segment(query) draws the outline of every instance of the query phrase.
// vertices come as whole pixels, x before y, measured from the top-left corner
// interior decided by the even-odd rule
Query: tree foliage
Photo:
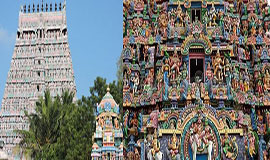
[[[89,101],[93,104],[97,104],[100,103],[100,102],[105,94],[106,94],[108,86],[110,90],[110,93],[113,97],[117,104],[119,104],[120,109],[120,113],[122,113],[123,95],[122,89],[123,91],[122,81],[120,80],[111,82],[107,86],[106,79],[101,77],[97,77],[94,81],[94,86],[90,87],[90,97],[88,97]]]
[[[74,93],[65,92],[60,96],[52,98],[49,91],[45,91],[45,96],[40,98],[36,104],[35,113],[28,114],[26,111],[25,113],[30,125],[29,131],[21,130],[17,131],[22,137],[20,145],[25,155],[30,155],[32,159],[65,159],[69,160],[78,159],[91,159],[91,152],[93,141],[92,137],[95,131],[96,123],[95,110],[98,103],[100,103],[103,97],[106,93],[109,86],[111,94],[119,105],[121,114],[123,113],[122,110],[122,60],[121,55],[117,64],[118,68],[117,75],[118,80],[107,85],[105,78],[97,77],[94,81],[94,85],[89,89],[90,93],[89,97],[81,96],[83,97],[74,103]]]
[[[44,98],[42,96],[36,104],[36,112],[31,114],[26,113],[30,126],[29,131],[23,131],[25,130],[18,131],[22,136],[22,140],[20,143],[20,145],[24,151],[30,151],[30,154],[33,159],[90,159],[90,153],[91,149],[90,145],[92,142],[92,137],[93,123],[95,123],[95,118],[93,112],[93,108],[90,104],[86,103],[82,100],[77,103],[73,103],[74,93],[64,92],[62,96],[58,96],[53,100],[48,90],[47,92],[46,90]]]

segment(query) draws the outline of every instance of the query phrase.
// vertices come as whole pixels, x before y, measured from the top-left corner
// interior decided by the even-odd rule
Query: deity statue
[[[258,126],[258,134],[263,135],[264,135],[265,131],[265,126],[263,120],[263,116],[260,111],[259,109],[258,114],[258,120],[257,118]]]
[[[206,77],[206,81],[209,81],[213,79],[213,73],[211,68],[210,63],[207,64]]]
[[[237,116],[238,127],[241,128],[245,125],[244,120],[244,115],[243,111],[238,111],[238,118]]]
[[[193,159],[196,159],[197,152],[202,152],[206,150],[208,154],[208,160],[211,160],[212,153],[213,147],[213,134],[211,129],[209,125],[208,127],[208,120],[206,116],[205,120],[205,124],[202,123],[202,115],[199,113],[197,122],[192,123],[190,130],[190,133],[189,142],[191,146],[193,154]]]
[[[168,93],[169,83],[170,67],[168,59],[165,59],[165,64],[162,66],[163,78],[164,83],[165,87],[163,97],[164,100],[167,100],[168,98]]]
[[[129,82],[130,84],[129,79],[127,73],[127,72],[124,73],[123,82],[123,88],[128,88],[129,86]]]
[[[181,122],[182,124],[180,117],[177,121],[177,129],[180,130],[181,126]]]
[[[266,90],[270,90],[270,78],[269,69],[265,69],[265,72],[263,80],[264,82],[264,89]]]
[[[216,16],[216,10],[214,4],[215,3],[212,3],[212,7],[210,8],[209,15],[210,17],[209,26],[216,26],[217,25],[216,22],[216,18],[217,14]]]
[[[261,78],[258,78],[257,86],[256,89],[259,95],[263,95],[263,84]]]
[[[131,127],[127,130],[129,130],[129,134],[132,135],[136,136],[137,134],[138,136],[138,122],[136,114],[133,114],[133,117],[130,121],[130,125]]]
[[[219,18],[219,26],[222,27],[223,30],[224,26],[224,11],[223,10],[219,10],[218,16]]]
[[[244,83],[242,77],[239,82],[239,86],[241,91],[244,92]],[[242,76],[241,71],[240,73],[241,78]]]
[[[227,129],[225,132],[225,136],[222,143],[223,152],[226,158],[234,160],[237,158],[238,152],[238,146],[236,141],[236,137],[234,137],[231,139],[228,135]]]
[[[119,125],[118,118],[116,118],[115,117],[114,122],[115,129],[119,129]]]
[[[182,11],[181,4],[180,6],[180,1],[178,1],[178,5],[176,13],[177,15],[177,20],[179,24],[179,27],[183,27],[183,23],[184,21],[183,16],[184,18],[184,13]]]
[[[160,150],[160,143],[158,139],[158,134],[156,130],[156,128],[154,134],[154,139],[152,140],[151,149],[148,154],[147,158],[151,160],[151,159],[158,160],[162,160],[163,154]]]
[[[249,159],[253,160],[256,153],[255,145],[256,141],[254,134],[254,132],[249,129],[248,134],[245,140],[245,147],[247,151]]]
[[[170,154],[171,158],[173,159],[178,155],[179,149],[178,147],[181,146],[178,144],[180,144],[176,135],[176,133],[174,133],[171,139],[172,140],[168,142],[168,147]]]
[[[182,63],[181,60],[182,62],[181,57],[180,59],[177,53],[177,51],[175,48],[174,53],[172,57],[170,57],[170,59],[169,63],[171,67],[170,66],[171,72],[175,72],[176,75],[171,78],[174,79],[179,75],[180,71],[180,67]]]
[[[167,31],[166,31],[168,24],[168,18],[166,13],[164,13],[160,15],[159,18],[159,24],[163,37],[167,37]]]
[[[248,71],[248,69],[245,69],[244,78],[244,91],[247,93],[249,91],[250,85],[250,79]]]
[[[150,121],[149,125],[153,125],[151,126],[154,127],[156,130],[158,126],[158,120],[159,110],[155,110],[151,112],[150,117]]]
[[[188,27],[188,26],[190,23],[190,17],[187,11],[186,11],[184,20],[185,22],[186,27]]]
[[[202,18],[202,22],[207,28],[210,20],[209,19],[208,12],[205,12],[205,14]]]
[[[225,71],[224,71],[225,73],[225,77],[227,86],[230,86],[231,84],[231,66],[229,61],[230,60],[226,58],[225,61]]]
[[[140,160],[140,154],[137,148],[135,146],[134,153],[134,160]],[[133,160],[133,159],[132,158],[132,160]]]
[[[175,129],[175,122],[176,121],[172,120],[170,122],[170,129],[174,129],[173,130]]]
[[[139,84],[139,74],[136,72],[134,77],[131,77],[131,82],[133,82],[133,94],[137,93],[138,88]]]
[[[222,81],[223,83],[223,74],[222,69],[223,71],[224,59],[223,61],[220,55],[219,50],[218,48],[217,54],[213,62],[214,70],[214,76],[217,82],[221,83]]]
[[[163,75],[162,71],[160,68],[158,71],[156,81],[157,79],[157,90],[160,91],[162,87]]]
[[[155,129],[154,138],[152,142],[152,154],[155,155],[155,153],[159,152],[160,150],[160,144],[157,138],[157,132]]]
[[[239,86],[239,72],[237,67],[236,64],[233,68],[232,84],[232,87],[235,91]]]

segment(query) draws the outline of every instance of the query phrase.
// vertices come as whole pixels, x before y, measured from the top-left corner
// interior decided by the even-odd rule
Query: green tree
[[[121,105],[122,103],[122,87],[121,82],[117,81],[119,82],[113,81],[111,84],[110,82],[107,86],[106,79],[101,77],[97,77],[94,81],[94,86],[90,87],[90,97],[86,98],[90,101],[91,104],[96,105],[101,102],[101,101],[103,97],[107,92],[107,88],[109,87],[110,88],[110,92],[113,97],[118,104]]]
[[[93,123],[95,123],[95,119],[93,110],[93,106],[91,106],[82,99],[77,102],[79,103],[73,103],[74,93],[64,92],[62,96],[58,96],[53,100],[48,90],[47,92],[46,90],[44,98],[42,96],[36,104],[36,112],[31,114],[26,113],[30,126],[29,131],[18,131],[22,136],[22,142],[21,140],[20,145],[25,151],[29,151],[32,158],[35,159],[90,159],[90,154],[91,150]]]
[[[106,93],[109,86],[110,92],[120,107],[121,116],[123,114],[122,105],[122,89],[123,91],[122,82],[122,57],[121,55],[117,64],[118,68],[117,75],[118,80],[107,85],[105,78],[97,77],[94,81],[94,85],[89,88],[90,96],[86,97],[84,96],[75,103],[73,93],[65,92],[61,95],[53,99],[50,95],[49,91],[45,91],[45,96],[40,98],[36,104],[35,113],[29,114],[26,111],[25,114],[30,124],[29,131],[21,130],[17,131],[22,137],[22,141],[19,143],[24,152],[30,155],[34,159],[91,159],[91,152],[93,141],[93,135],[95,131],[96,123],[95,111],[98,103],[100,103],[103,97]]]

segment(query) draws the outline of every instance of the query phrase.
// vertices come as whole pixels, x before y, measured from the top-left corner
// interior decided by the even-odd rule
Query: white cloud
[[[10,47],[11,44],[13,46],[16,38],[16,34],[14,32],[10,32],[2,27],[0,25],[0,46],[4,47],[2,46]]]

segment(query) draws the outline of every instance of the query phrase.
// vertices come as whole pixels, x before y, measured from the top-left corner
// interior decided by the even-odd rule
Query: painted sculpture
[[[112,96],[109,92],[109,88],[108,88],[106,93],[99,104],[97,105],[96,116],[96,131],[93,136],[94,144],[93,142],[91,157],[92,160],[109,160],[107,159],[116,160],[123,160],[123,133],[121,129],[122,125],[119,122],[120,117],[119,114],[119,106],[114,100]]]
[[[224,159],[228,160],[247,159],[258,159],[263,160],[270,159],[269,123],[270,95],[270,10],[266,0],[137,0],[124,0],[123,21],[123,76],[124,82],[123,95],[124,117],[124,155],[131,159],[138,155],[140,160],[153,159],[173,160],[184,159]],[[135,85],[134,77],[138,78]]]

